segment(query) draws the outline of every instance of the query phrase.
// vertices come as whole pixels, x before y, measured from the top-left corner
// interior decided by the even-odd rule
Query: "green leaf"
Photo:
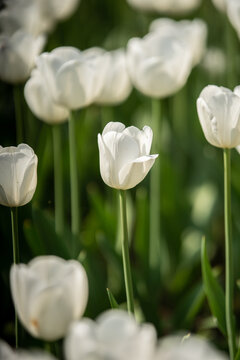
[[[223,291],[221,287],[214,276],[208,259],[206,248],[206,242],[204,237],[202,243],[201,259],[202,265],[202,273],[205,291],[209,304],[212,314],[217,320],[219,328],[224,335],[226,335],[226,330],[225,307],[225,296]]]
[[[240,350],[239,348],[235,357],[235,360],[240,360]]]
[[[112,293],[110,290],[110,289],[107,288],[107,290],[106,288],[110,304],[112,309],[118,309],[119,307],[119,306]]]

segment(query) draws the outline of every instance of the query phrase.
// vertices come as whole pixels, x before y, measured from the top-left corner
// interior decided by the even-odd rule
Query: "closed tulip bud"
[[[72,325],[65,341],[65,352],[66,360],[82,360],[93,359],[144,360],[151,359],[155,349],[156,339],[156,333],[154,327],[150,324],[137,324],[133,316],[122,310],[108,310],[97,318],[96,322],[89,319],[83,319],[79,322]]]
[[[4,34],[0,35],[0,79],[7,82],[12,83],[17,83],[24,82],[29,76],[33,67],[34,67],[36,56],[41,52],[43,47],[45,43],[45,36],[40,36],[36,38],[22,30],[19,30],[10,36]]]
[[[132,188],[143,180],[153,165],[158,155],[149,155],[151,147],[153,134],[150,126],[145,126],[142,131],[133,126],[125,128],[125,125],[119,122],[110,122],[105,127],[102,134],[98,134],[98,143],[100,159],[100,170],[103,181],[109,186],[118,189],[124,190]]]
[[[72,47],[60,47],[55,49],[50,53],[44,53],[39,56],[37,60],[37,67],[47,84],[49,92],[56,103],[71,110],[81,108],[91,104],[99,94],[102,89],[106,71],[107,71],[108,59],[104,54],[100,54],[99,51],[81,51]]]
[[[12,266],[10,273],[11,290],[14,304],[19,318],[22,323],[32,336],[49,341],[57,340],[65,335],[71,322],[80,318],[84,312],[86,307],[88,296],[88,282],[86,273],[83,267],[78,261],[72,260],[66,261],[55,256],[42,256],[34,259],[27,265],[21,264]]]
[[[192,66],[196,65],[200,62],[202,58],[206,48],[207,32],[207,27],[205,22],[201,19],[187,20],[175,21],[169,18],[160,18],[153,21],[150,25],[150,31],[156,31],[162,34],[171,34],[173,36],[179,37],[179,40],[184,42],[184,43],[189,49],[192,54]]]
[[[205,136],[208,142],[214,146],[222,148],[233,148],[240,144],[240,98],[237,94],[226,88],[213,85],[209,85],[203,89],[197,101],[197,109],[200,122]]]
[[[229,360],[229,358],[223,353],[218,350],[211,344],[205,339],[199,336],[195,335],[187,335],[186,337],[174,336],[168,336],[160,340],[159,348],[158,348],[156,357],[154,357],[154,360],[177,360],[175,359],[184,360],[204,360]]]
[[[67,120],[69,116],[69,112],[68,109],[56,104],[53,100],[47,86],[46,82],[37,69],[34,69],[29,80],[27,82],[24,88],[24,93],[25,99],[29,107],[36,117],[50,124],[54,124],[63,122]]]
[[[127,70],[126,60],[126,56],[124,50],[120,49],[114,51],[108,52],[109,58],[109,66],[108,71],[106,74],[104,84],[102,90],[97,98],[95,102],[99,104],[107,105],[118,104],[126,100],[132,90],[132,86],[130,80]]]
[[[135,87],[145,95],[155,98],[163,98],[172,95],[182,88],[185,84],[192,68],[192,54],[187,45],[177,36],[163,33],[157,32],[151,32],[142,39],[138,38],[133,38],[128,42],[127,51],[127,63],[130,77]]]
[[[38,160],[32,148],[25,144],[21,144],[16,147],[13,146],[4,148],[0,146],[0,204],[11,207],[17,207],[22,206],[31,201],[35,191],[37,183],[37,166]]]

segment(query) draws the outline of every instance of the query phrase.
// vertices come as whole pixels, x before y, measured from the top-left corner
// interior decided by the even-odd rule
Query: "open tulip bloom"
[[[224,203],[225,225],[225,261],[226,265],[225,274],[225,301],[226,323],[229,349],[231,360],[235,359],[236,349],[236,343],[233,310],[233,297],[234,291],[233,281],[234,277],[233,270],[232,238],[231,221],[231,196],[230,161],[231,149],[240,145],[240,106],[239,87],[235,88],[233,92],[227,88],[210,85],[203,89],[197,101],[197,107],[199,119],[205,136],[209,143],[215,146],[223,149],[224,161]]]
[[[122,249],[124,272],[125,283],[127,298],[128,312],[134,312],[132,280],[130,266],[127,223],[126,204],[126,194],[125,190],[132,188],[143,180],[153,165],[159,154],[150,155],[153,134],[151,128],[146,126],[141,130],[133,126],[125,128],[125,125],[119,122],[110,122],[105,127],[102,134],[98,134],[98,140],[100,163],[100,170],[103,181],[109,186],[120,190],[120,202],[123,233]]]

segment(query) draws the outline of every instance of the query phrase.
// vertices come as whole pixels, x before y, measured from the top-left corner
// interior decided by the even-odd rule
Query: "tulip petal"
[[[122,169],[120,170],[119,177],[120,189],[124,189],[125,190],[132,188],[142,181],[148,173],[153,165],[155,161],[155,160],[158,156],[158,154],[154,154],[154,155],[143,156],[138,158],[131,162],[124,165]]]
[[[148,126],[144,126],[143,130],[138,129],[137,127],[131,126],[129,127],[128,127],[122,132],[132,137],[138,142],[141,156],[150,154],[151,147],[153,134],[152,129]]]
[[[122,133],[125,128],[125,125],[119,122],[109,122],[104,128],[103,133],[102,131],[102,136],[104,136],[107,132],[112,131],[118,132]]]

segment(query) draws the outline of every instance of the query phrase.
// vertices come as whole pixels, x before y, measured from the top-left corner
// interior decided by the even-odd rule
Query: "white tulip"
[[[229,0],[212,0],[212,1],[214,5],[219,11],[224,12],[227,10],[227,1]]]
[[[145,95],[156,98],[163,98],[173,94],[182,88],[185,84],[192,68],[192,53],[183,41],[179,39],[179,36],[174,36],[156,31],[148,34],[143,39],[137,38],[130,39],[127,48],[127,61],[130,77],[135,87]]]
[[[187,20],[175,21],[169,18],[160,18],[153,21],[150,25],[150,31],[156,31],[162,34],[165,33],[174,36],[179,37],[179,40],[184,42],[189,49],[192,54],[192,65],[194,66],[200,62],[202,58],[206,48],[207,32],[207,26],[205,22],[201,19]]]
[[[53,18],[57,20],[63,20],[67,18],[71,15],[73,14],[80,2],[80,0],[66,0],[63,2],[59,2],[59,0],[45,0],[46,6],[50,7],[49,8],[50,13],[51,13]],[[39,0],[41,1],[43,0]]]
[[[148,10],[162,13],[175,14],[185,14],[190,12],[196,9],[200,5],[201,1],[202,0],[127,0],[129,4],[133,6],[142,10]]]
[[[228,360],[229,358],[223,353],[214,348],[207,340],[198,336],[194,335],[189,335],[184,338],[179,336],[169,336],[165,338],[161,339],[159,349],[157,350],[157,354],[154,360],[204,360]]]
[[[113,51],[108,53],[110,57],[108,71],[106,75],[102,91],[96,99],[95,102],[98,104],[109,105],[114,104],[118,104],[126,100],[132,90],[132,86],[130,80],[127,70],[126,59],[125,51],[121,49]]]
[[[102,134],[98,134],[98,141],[100,160],[100,170],[103,181],[109,186],[118,189],[126,190],[134,187],[144,179],[153,165],[158,155],[149,155],[151,147],[153,134],[150,126],[145,126],[142,131],[133,126],[125,128],[125,125],[119,122],[110,122],[105,127]]]
[[[65,108],[56,104],[53,100],[47,86],[46,82],[37,69],[34,69],[32,73],[30,78],[25,85],[24,89],[24,93],[25,99],[28,105],[31,110],[35,115],[35,116],[49,124],[53,124],[60,123],[66,121],[69,117],[69,111]]]
[[[233,148],[240,144],[240,98],[237,94],[226,88],[213,85],[209,85],[203,89],[197,101],[197,109],[200,122],[205,136],[208,142],[216,147],[225,148]]]
[[[85,360],[94,359],[131,360],[151,360],[155,349],[156,339],[156,333],[154,327],[150,324],[137,324],[133,316],[122,310],[108,310],[97,318],[96,322],[89,319],[83,319],[79,322],[72,325],[65,341],[65,352],[66,360]]]
[[[44,53],[39,56],[37,60],[37,67],[47,84],[49,92],[56,103],[72,110],[84,107],[91,104],[99,94],[102,89],[108,65],[108,58],[93,49],[92,51],[81,51],[72,47],[60,47],[55,49],[50,53]]]
[[[19,319],[28,331],[35,337],[50,341],[57,340],[65,335],[71,322],[80,318],[85,310],[88,298],[88,282],[86,273],[83,267],[78,261],[72,260],[66,261],[55,256],[41,256],[34,259],[27,265],[21,264],[17,265],[15,264],[11,266],[10,277],[11,289],[13,300]]]
[[[14,351],[4,342],[0,340],[0,359],[3,360],[57,360],[53,356],[45,352],[38,350],[26,351],[21,349],[16,351]]]
[[[239,38],[240,40],[240,4],[239,0],[227,0],[227,13],[229,20],[236,31]]]
[[[208,47],[203,59],[202,64],[203,68],[211,75],[209,76],[216,76],[223,75],[226,70],[227,66],[227,61],[225,52],[221,48],[213,47]]]
[[[19,30],[11,36],[3,35],[5,34],[0,35],[0,79],[7,82],[14,83],[24,82],[29,76],[34,65],[37,55],[41,52],[43,47],[45,43],[45,36],[40,36],[36,38],[22,30]]]
[[[32,148],[25,144],[21,144],[16,147],[13,146],[9,147],[4,147],[0,146],[0,204],[5,206],[14,207],[22,206],[31,201],[35,191],[37,183],[37,166],[38,160]]]

